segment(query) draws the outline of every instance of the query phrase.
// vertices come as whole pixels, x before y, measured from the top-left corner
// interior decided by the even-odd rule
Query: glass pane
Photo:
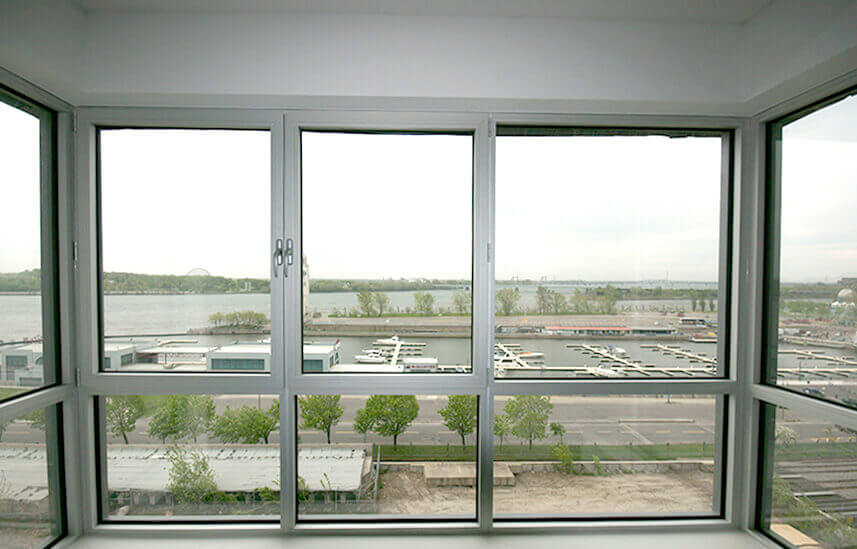
[[[41,547],[63,535],[62,507],[60,503],[59,474],[59,461],[57,445],[58,411],[56,405],[12,419],[8,422],[0,421],[0,497],[0,537],[3,541],[3,546],[12,549],[33,549]]]
[[[715,442],[717,396],[557,396],[519,395],[495,397],[494,456],[494,513],[499,518],[529,517],[648,516],[657,517],[718,514],[715,505],[715,472],[721,465]]]
[[[279,518],[280,466],[279,427],[279,400],[269,395],[183,395],[161,396],[108,396],[101,401],[100,410],[106,446],[107,518],[121,520],[147,519],[166,516],[200,519],[228,517],[232,520],[275,519]]]
[[[0,321],[0,401],[21,392],[53,382],[53,372],[46,372],[44,362],[41,285],[40,130],[40,119],[3,102],[0,95],[0,202],[6,206],[0,216]]]
[[[476,450],[478,399],[476,395],[443,396],[415,395],[375,395],[371,396],[305,395],[297,398],[299,434],[298,459],[298,520],[405,518],[475,519],[476,515]]]
[[[112,371],[181,372],[264,371],[270,368],[270,135],[267,131],[121,129],[100,131],[101,205],[105,344],[102,369]]]
[[[857,243],[857,218],[854,214],[857,203],[854,180],[857,169],[857,97],[850,97],[782,126],[778,161],[781,172],[781,237],[779,275],[770,291],[775,294],[771,333],[778,333],[775,351],[768,358],[768,380],[783,387],[857,408]]]
[[[303,314],[303,373],[408,373],[467,372],[471,370],[473,137],[469,135],[428,135],[302,132]]]
[[[857,548],[857,431],[844,426],[831,424],[800,416],[785,408],[765,404],[764,461],[764,471],[762,478],[761,528],[790,547]]]
[[[673,138],[651,135],[505,135],[500,127],[496,145],[496,222],[495,371],[497,377],[625,378],[658,377],[711,377],[718,374],[718,276],[722,143],[720,136]],[[509,128],[514,134],[531,131]]]

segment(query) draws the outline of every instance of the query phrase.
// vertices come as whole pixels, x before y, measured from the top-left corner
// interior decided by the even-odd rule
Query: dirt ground
[[[605,476],[578,476],[559,473],[524,473],[516,475],[516,485],[512,487],[496,487],[494,493],[495,514],[558,514],[689,513],[711,512],[713,486],[713,474],[700,471],[662,474],[620,474]],[[414,515],[420,514],[474,516],[476,492],[474,488],[458,487],[428,487],[421,474],[397,471],[382,475],[378,504],[378,513]]]
[[[46,541],[50,540],[50,531],[44,529],[34,528],[10,528],[0,527],[0,546],[9,549],[36,549],[42,547]]]

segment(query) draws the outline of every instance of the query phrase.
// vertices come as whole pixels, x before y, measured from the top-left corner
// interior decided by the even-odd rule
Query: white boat
[[[358,364],[382,364],[386,363],[386,359],[380,351],[376,349],[370,349],[361,351],[365,354],[356,355],[355,359]]]

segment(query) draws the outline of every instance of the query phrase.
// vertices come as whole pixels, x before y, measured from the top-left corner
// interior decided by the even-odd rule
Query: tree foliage
[[[375,316],[375,305],[372,292],[365,290],[361,290],[356,294],[359,309],[362,315],[367,316]]]
[[[455,291],[452,298],[453,302],[453,307],[456,312],[460,314],[467,314],[472,312],[472,292],[468,289],[460,289]]]
[[[226,313],[217,312],[210,315],[209,320],[210,324],[216,327],[231,327],[260,328],[268,325],[270,321],[267,316],[263,313],[252,311],[238,311]]]
[[[250,406],[244,405],[236,409],[227,408],[223,413],[217,416],[211,429],[213,436],[226,443],[234,443],[253,444],[262,443],[267,444],[271,433],[276,429],[279,421],[279,401],[275,400],[268,410],[263,410]]]
[[[477,399],[477,395],[452,395],[448,397],[447,406],[439,410],[445,426],[452,431],[456,432],[460,436],[462,447],[466,447],[466,436],[474,432],[477,425],[478,410]]]
[[[158,407],[153,415],[149,425],[149,435],[163,442],[169,440],[176,442],[186,438],[191,438],[195,443],[201,434],[205,433],[210,429],[215,413],[214,403],[212,397],[207,395],[171,395]]]
[[[496,309],[498,313],[505,316],[509,316],[513,313],[520,298],[520,291],[516,288],[504,288],[496,292]]]
[[[560,314],[567,311],[568,305],[565,296],[556,291],[540,285],[537,289],[536,296],[537,312],[541,314]]]
[[[416,292],[413,294],[416,313],[422,315],[429,316],[434,314],[435,300],[435,296],[427,292]]]
[[[412,423],[418,415],[419,407],[416,397],[412,395],[374,395],[368,398],[363,408],[359,410],[357,415],[364,426],[369,425],[368,429],[382,436],[389,436],[393,438],[393,447],[397,447],[397,439]]]
[[[496,414],[494,422],[494,435],[500,439],[500,448],[502,448],[504,438],[512,433],[512,422],[508,415],[504,414]]]
[[[561,445],[563,441],[563,437],[566,432],[565,427],[560,423],[556,422],[552,422],[549,426],[552,435],[557,436],[560,440]]]
[[[341,395],[308,395],[298,398],[300,413],[302,420],[302,428],[307,429],[315,429],[324,432],[327,438],[327,443],[331,444],[331,433],[332,427],[339,423],[343,413],[343,409],[340,403]]]
[[[520,395],[511,398],[504,407],[504,412],[510,419],[512,423],[512,434],[529,442],[529,448],[532,449],[533,441],[546,438],[549,415],[553,408],[549,396],[531,395]]]
[[[217,489],[213,471],[206,456],[201,451],[190,451],[175,445],[168,452],[168,459],[170,466],[168,488],[178,504],[196,504],[204,502],[216,493]]]
[[[386,293],[378,292],[373,292],[373,301],[374,305],[377,310],[377,316],[381,317],[385,313],[383,312],[389,308],[390,298]]]
[[[120,395],[106,398],[105,417],[107,427],[112,435],[118,437],[122,437],[125,444],[129,443],[127,434],[135,430],[137,421],[143,416],[145,407],[140,396],[124,396]]]

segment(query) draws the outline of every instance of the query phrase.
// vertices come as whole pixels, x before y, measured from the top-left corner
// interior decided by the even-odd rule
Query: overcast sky
[[[719,217],[720,145],[717,138],[648,137],[499,137],[496,142],[496,277],[608,280],[716,280]],[[304,248],[312,278],[469,278],[471,269],[472,137],[455,135],[378,135],[304,132],[303,137],[303,202]],[[108,271],[184,274],[198,267],[217,275],[267,277],[270,269],[270,136],[263,131],[110,130],[102,133],[104,268]],[[789,125],[784,131],[782,280],[787,281],[837,280],[857,272],[857,99],[849,99]],[[38,266],[38,120],[0,103],[0,240],[0,272],[16,272]]]

